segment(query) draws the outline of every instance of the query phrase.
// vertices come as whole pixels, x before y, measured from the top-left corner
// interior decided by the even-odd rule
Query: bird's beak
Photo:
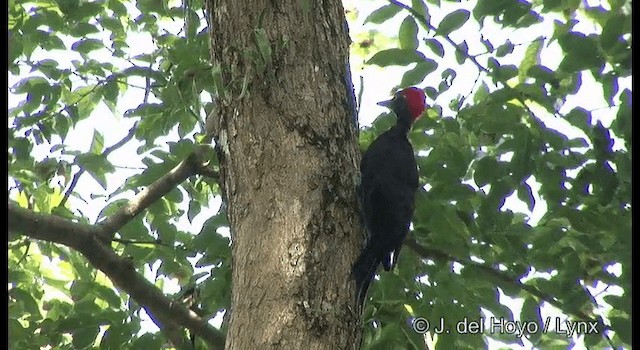
[[[383,101],[376,103],[379,105],[384,107],[391,108],[391,106],[394,101],[394,99],[390,99],[390,100]]]

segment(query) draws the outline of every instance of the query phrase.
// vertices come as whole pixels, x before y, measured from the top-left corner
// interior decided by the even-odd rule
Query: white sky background
[[[127,134],[135,120],[123,117],[124,112],[142,103],[144,90],[130,87],[125,94],[119,98],[116,116],[101,102],[90,117],[80,122],[64,142],[68,148],[85,152],[89,149],[94,129],[103,134],[106,147],[116,143]],[[141,143],[134,140],[111,154],[108,159],[117,167],[127,167],[107,176],[108,189],[103,189],[88,173],[82,176],[76,188],[84,200],[71,197],[69,201],[72,208],[77,208],[92,221],[96,220],[100,211],[107,203],[105,196],[92,199],[91,195],[107,196],[123,184],[129,176],[141,172],[143,165],[136,151]],[[386,111],[383,107],[377,106],[376,102],[388,99],[392,91],[400,81],[407,67],[391,67],[363,66],[362,61],[368,58],[352,56],[351,61],[353,83],[356,95],[360,89],[359,80],[362,75],[364,83],[363,98],[360,108],[359,121],[361,126],[369,126],[377,116]],[[451,117],[455,114],[448,109],[449,102],[460,94],[467,95],[473,90],[478,68],[468,61],[461,67],[456,61],[451,48],[443,41],[446,54],[444,58],[436,57],[423,43],[419,49],[428,57],[439,63],[438,70],[430,74],[420,87],[437,86],[440,81],[440,71],[452,67],[458,73],[452,87],[435,100],[427,103],[443,106],[443,116]],[[490,19],[485,20],[482,32],[496,48],[509,39],[515,44],[524,44],[515,47],[513,54],[499,58],[500,63],[519,65],[529,42],[540,36],[551,37],[554,28],[549,23],[553,14],[544,14],[545,22],[523,30],[502,29]],[[593,111],[593,119],[602,121],[604,127],[609,127],[617,111],[617,107],[609,108],[600,89],[589,72],[583,72],[581,88],[577,94],[569,97],[559,112],[564,114],[577,106]],[[407,13],[402,11],[391,20],[381,25],[367,25],[363,27],[362,22],[370,12],[384,5],[385,1],[366,1],[344,0],[344,7],[349,10],[356,9],[359,14],[356,22],[349,25],[355,42],[355,34],[375,28],[390,37],[395,37],[400,24]],[[530,179],[528,183],[532,188],[536,201],[533,213],[514,195],[507,199],[504,208],[527,214],[532,226],[546,213],[546,206],[536,194],[540,186]],[[480,28],[472,18],[461,28],[449,35],[457,43],[467,40],[470,55],[487,51],[479,39]],[[533,111],[547,126],[561,131],[570,138],[584,136],[581,130],[573,127],[563,120],[550,116],[544,109],[533,106]],[[195,234],[199,233],[205,220],[216,213],[221,202],[217,198],[190,223],[183,217],[177,224],[179,229]],[[150,36],[145,34],[129,33],[128,39],[130,56],[153,51]],[[430,7],[431,23],[437,26],[443,16],[456,9],[465,8],[471,11],[476,2],[455,3],[443,1],[440,9]],[[80,55],[72,51],[45,53],[37,50],[33,57],[33,61],[45,57],[57,59],[61,68],[72,67],[71,59],[81,59]],[[552,69],[557,68],[563,57],[560,48],[555,43],[543,49],[542,63]],[[600,32],[601,28],[589,21],[580,21],[574,29],[585,33]],[[502,301],[512,309],[517,321],[523,301],[504,297]],[[34,146],[33,156],[39,160],[50,155],[50,145]],[[164,293],[174,293],[179,290],[176,279],[165,283]],[[173,34],[179,33],[182,23],[163,21]],[[15,106],[26,97],[9,93],[9,107]],[[557,310],[547,305],[543,308],[542,317],[557,316]],[[602,304],[602,296],[609,294],[622,294],[622,289],[613,286],[597,298]],[[619,92],[631,87],[631,78],[619,80]],[[520,347],[508,345],[490,340],[490,348],[505,347],[519,349]],[[110,54],[105,50],[93,52],[90,56],[98,60]],[[160,147],[164,142],[179,140],[175,133],[157,141]],[[588,5],[608,7],[607,1],[590,0]],[[131,78],[129,83],[144,87],[144,78]],[[23,77],[9,75],[9,86],[13,85]],[[149,320],[144,327],[151,332],[158,328]],[[145,273],[151,280],[156,276],[157,263],[153,270]],[[421,40],[432,36],[421,30],[418,36]],[[599,285],[590,292],[597,294],[604,289],[604,285]],[[490,55],[477,57],[484,66]],[[614,149],[622,148],[622,142],[617,139]],[[531,344],[524,338],[525,349],[531,348]],[[213,323],[217,326],[222,320],[217,316]],[[135,18],[137,11],[131,8],[131,16]],[[75,40],[65,40],[69,48]],[[620,274],[618,266],[612,269],[614,273]],[[94,36],[102,40],[107,37]]]

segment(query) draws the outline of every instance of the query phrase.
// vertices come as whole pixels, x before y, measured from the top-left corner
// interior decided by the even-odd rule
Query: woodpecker
[[[419,185],[417,166],[412,147],[407,137],[413,123],[426,109],[424,90],[414,87],[409,87],[397,92],[391,100],[377,103],[392,110],[396,116],[396,124],[373,141],[363,156],[360,166],[361,170],[361,182],[358,191],[362,217],[368,236],[363,248],[350,273],[356,283],[358,308],[362,308],[368,288],[380,263],[386,271],[392,270],[396,264],[401,247],[408,232],[414,209],[414,198]]]

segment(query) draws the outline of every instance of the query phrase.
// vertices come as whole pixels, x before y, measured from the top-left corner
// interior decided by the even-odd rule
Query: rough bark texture
[[[222,185],[231,227],[233,247],[233,279],[232,305],[226,345],[228,349],[351,349],[359,342],[357,318],[353,311],[354,285],[348,277],[351,265],[361,244],[361,229],[358,217],[355,185],[358,178],[359,155],[353,93],[348,66],[348,32],[341,0],[290,0],[286,1],[244,0],[210,0],[208,4],[213,62],[221,67],[226,96],[217,101],[216,139],[220,157]],[[266,60],[258,38],[261,32],[266,34],[272,55]],[[242,95],[244,80],[248,85]]]

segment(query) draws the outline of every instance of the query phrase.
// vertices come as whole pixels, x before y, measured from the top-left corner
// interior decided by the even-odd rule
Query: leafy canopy
[[[382,273],[371,289],[365,313],[365,348],[424,348],[425,342],[435,348],[481,348],[496,341],[513,345],[566,346],[579,341],[592,348],[630,345],[631,265],[631,87],[631,1],[607,0],[594,5],[578,0],[549,1],[483,0],[465,2],[414,0],[402,3],[395,1],[345,2],[351,27],[353,72],[374,72],[382,66],[397,87],[422,86],[434,104],[409,135],[416,151],[423,188],[418,195],[412,233],[395,272]],[[93,224],[107,218],[143,188],[154,183],[205,141],[204,120],[220,86],[209,60],[208,36],[200,1],[191,1],[184,5],[169,1],[16,1],[9,1],[9,119],[8,140],[10,201],[35,211]],[[159,348],[166,340],[152,329],[141,307],[71,248],[12,234],[8,246],[9,280],[9,335],[14,348],[84,348],[96,345],[109,348]],[[225,214],[214,178],[190,177],[119,230],[110,246],[174,300],[183,300],[197,285],[200,313],[210,319],[229,307],[230,253]],[[420,316],[435,325],[442,319],[454,330],[456,321],[493,316],[508,320],[535,321],[541,328],[549,315],[598,321],[600,334],[581,334],[575,339],[556,332],[534,332],[519,338],[512,334],[415,333],[410,323]],[[360,133],[363,148],[393,122],[391,115],[383,114]],[[358,85],[360,100],[376,86]],[[362,105],[360,116],[363,120],[373,102]]]
[[[591,348],[618,347],[631,342],[630,310],[631,300],[631,175],[630,2],[614,1],[592,7],[580,1],[553,1],[479,0],[474,2],[420,1],[405,2],[390,1],[361,16],[365,26],[355,37],[354,51],[363,60],[364,78],[372,65],[393,72],[385,76],[398,87],[421,85],[435,105],[415,124],[410,137],[416,151],[423,188],[418,194],[412,232],[395,273],[381,273],[379,281],[373,284],[366,313],[366,348],[424,348],[425,343],[434,348],[480,348],[496,344],[542,348],[583,344]],[[361,133],[362,148],[393,123],[393,117],[384,113]],[[501,320],[533,323],[524,335],[498,331],[490,325]],[[600,333],[583,331],[573,338],[566,336],[567,320],[593,322]],[[423,317],[433,326],[427,334],[417,334],[411,327]],[[435,334],[433,330],[443,319],[450,333]],[[484,333],[463,326],[484,320]]]

